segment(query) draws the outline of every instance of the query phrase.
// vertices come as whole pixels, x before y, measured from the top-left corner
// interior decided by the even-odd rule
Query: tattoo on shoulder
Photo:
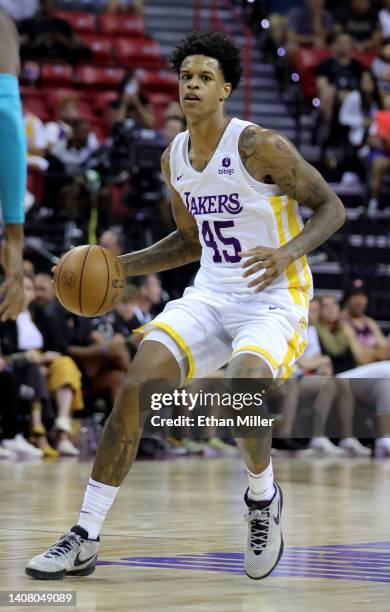
[[[260,128],[256,126],[248,126],[240,136],[239,145],[240,156],[245,167],[252,177],[261,182],[271,182],[277,184],[284,193],[291,196],[302,204],[314,209],[333,193],[318,171],[304,160],[289,140],[277,132]]]

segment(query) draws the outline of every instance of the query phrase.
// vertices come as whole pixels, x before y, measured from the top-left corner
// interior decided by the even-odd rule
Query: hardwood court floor
[[[23,575],[25,562],[32,555],[41,552],[76,521],[90,465],[73,459],[50,463],[0,463],[0,590],[76,590],[78,611],[179,612],[183,611],[228,612],[324,612],[343,611],[383,612],[390,609],[390,462],[361,459],[274,459],[274,470],[283,490],[285,501],[283,516],[285,552],[277,572],[263,581],[251,581],[242,572],[242,556],[246,534],[242,496],[246,482],[240,458],[216,458],[212,459],[178,459],[170,461],[138,462],[118,495],[104,527],[99,564],[93,576],[54,582],[35,581]]]

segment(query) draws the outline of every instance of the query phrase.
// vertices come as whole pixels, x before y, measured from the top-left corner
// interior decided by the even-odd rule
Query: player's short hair
[[[186,36],[174,49],[169,59],[174,71],[179,75],[181,65],[185,58],[191,55],[203,55],[214,58],[218,61],[226,82],[230,83],[233,91],[237,88],[242,77],[243,69],[240,49],[233,40],[220,31],[206,32],[200,32],[196,31]]]

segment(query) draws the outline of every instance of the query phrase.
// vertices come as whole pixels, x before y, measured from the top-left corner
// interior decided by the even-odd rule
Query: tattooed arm
[[[275,183],[281,189],[282,193],[292,197],[301,204],[312,209],[313,213],[300,234],[278,249],[259,247],[240,254],[244,257],[249,257],[242,267],[252,266],[243,276],[248,276],[260,270],[266,269],[265,274],[251,282],[249,286],[259,285],[257,291],[262,290],[280,275],[290,263],[311,251],[327,240],[345,222],[345,213],[343,204],[316,169],[304,160],[289,140],[276,132],[249,125],[241,135],[239,145],[240,155],[246,169],[252,177],[261,182]]]
[[[201,247],[198,236],[198,229],[195,219],[187,210],[179,194],[173,187],[170,180],[170,145],[165,151],[162,157],[161,166],[166,183],[172,193],[172,205],[174,218],[178,229],[150,247],[128,254],[119,257],[124,269],[126,276],[134,276],[154,273],[178,267],[200,259]]]

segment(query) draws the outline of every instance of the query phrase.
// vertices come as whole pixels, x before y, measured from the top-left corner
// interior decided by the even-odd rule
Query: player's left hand
[[[282,274],[291,262],[291,258],[282,248],[276,249],[260,246],[238,253],[243,258],[249,258],[241,264],[246,270],[243,274],[244,279],[260,271],[266,271],[250,281],[247,286],[250,287],[256,287],[255,292],[257,293],[262,291],[267,287]]]

